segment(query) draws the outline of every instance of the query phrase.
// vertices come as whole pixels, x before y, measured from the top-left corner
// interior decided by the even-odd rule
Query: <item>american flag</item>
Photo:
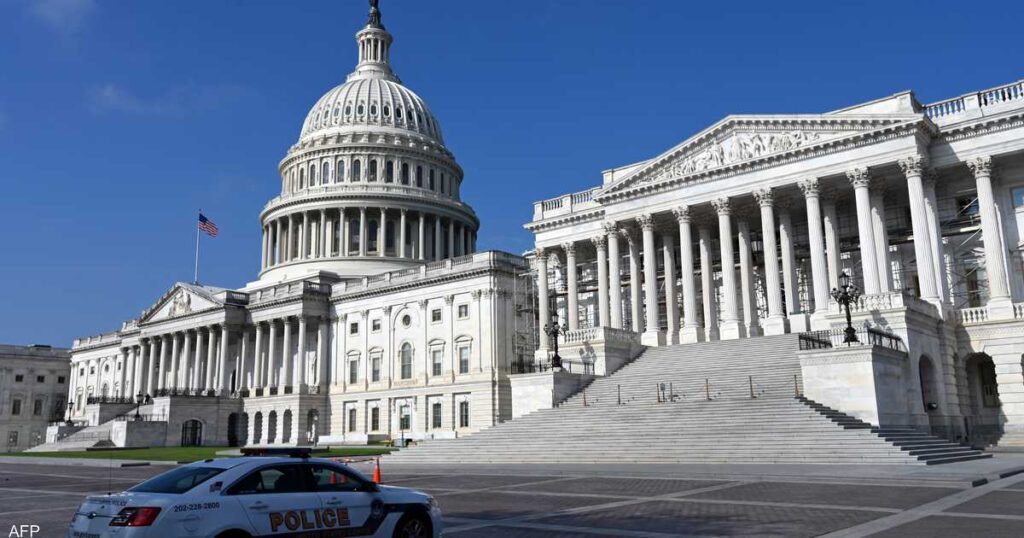
[[[216,237],[218,233],[218,229],[215,223],[209,219],[201,213],[199,213],[198,222],[198,228],[203,231],[207,233],[210,237]]]

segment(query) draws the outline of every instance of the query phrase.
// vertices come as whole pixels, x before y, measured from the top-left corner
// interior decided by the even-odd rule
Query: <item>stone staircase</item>
[[[28,449],[24,452],[47,452],[70,451],[80,451],[96,447],[113,447],[114,445],[111,440],[111,433],[113,420],[98,425],[87,427],[55,442],[44,443]]]
[[[880,429],[795,395],[800,388],[796,336],[787,335],[741,340],[649,348],[639,358],[609,376],[595,380],[591,385],[556,408],[542,410],[456,440],[430,440],[384,458],[394,464],[477,463],[800,463],[936,464],[990,456],[913,430]]]

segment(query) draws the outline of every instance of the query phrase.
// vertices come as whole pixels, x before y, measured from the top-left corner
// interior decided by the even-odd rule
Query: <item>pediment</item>
[[[151,307],[144,311],[139,323],[147,323],[180,317],[196,312],[219,307],[224,304],[200,286],[178,283],[166,293]]]
[[[644,184],[684,178],[688,176],[706,176],[760,162],[783,158],[798,153],[807,153],[845,141],[861,138],[868,134],[889,130],[896,126],[916,124],[923,120],[920,114],[895,114],[889,115],[852,116],[848,115],[754,116],[730,116],[679,144],[625,176],[608,185],[594,196],[598,199]]]

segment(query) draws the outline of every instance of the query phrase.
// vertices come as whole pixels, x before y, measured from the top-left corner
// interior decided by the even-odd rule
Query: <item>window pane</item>
[[[337,468],[319,465],[313,465],[312,470],[313,481],[317,491],[326,492],[346,492],[359,491],[363,485],[361,481]]]
[[[210,467],[180,467],[147,480],[129,489],[128,491],[139,492],[177,494],[184,493],[223,471],[223,469]]]

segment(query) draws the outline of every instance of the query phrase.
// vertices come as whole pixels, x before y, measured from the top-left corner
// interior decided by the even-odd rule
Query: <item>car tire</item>
[[[216,535],[216,538],[251,538],[250,534],[244,531],[240,530],[228,530]]]
[[[428,517],[422,514],[416,513],[407,514],[401,518],[395,528],[393,538],[430,538],[432,535],[431,525]]]

